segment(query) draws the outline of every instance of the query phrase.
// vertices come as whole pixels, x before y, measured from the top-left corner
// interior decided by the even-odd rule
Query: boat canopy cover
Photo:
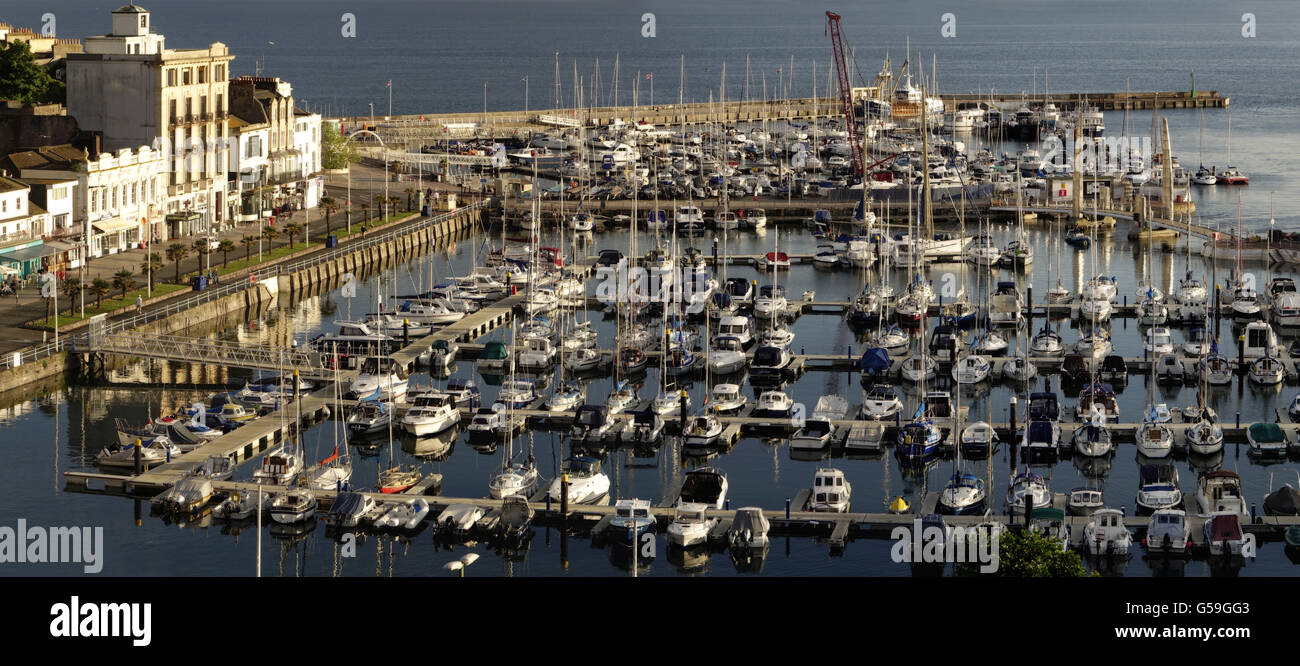
[[[1127,367],[1123,357],[1119,355],[1109,355],[1103,360],[1102,369],[1103,372],[1127,373]]]
[[[606,424],[606,416],[605,407],[598,405],[583,405],[576,416],[574,421],[580,424],[591,427],[600,427]]]
[[[1242,537],[1242,532],[1237,515],[1232,513],[1213,515],[1210,520],[1210,540],[1217,542],[1228,540],[1240,540]]]
[[[1051,443],[1053,440],[1054,428],[1052,423],[1048,421],[1032,421],[1029,426],[1029,443]]]
[[[712,504],[716,503],[722,492],[725,478],[722,474],[712,469],[702,469],[688,473],[683,482],[680,498],[682,503],[695,503]]]
[[[1295,515],[1300,514],[1300,493],[1290,486],[1284,484],[1265,498],[1265,508],[1268,513],[1275,515]]]
[[[339,515],[350,515],[355,513],[360,509],[363,504],[364,498],[360,493],[347,492],[339,494],[330,509],[330,514]]]
[[[887,350],[880,348],[871,348],[864,353],[860,361],[860,367],[863,372],[878,372],[889,369],[892,363]]]
[[[748,529],[753,535],[764,535],[770,530],[770,523],[759,507],[744,507],[737,510],[732,525],[732,532],[741,533]]]
[[[212,495],[213,491],[211,480],[205,476],[186,476],[177,482],[173,488],[174,494],[190,500],[197,500]]]
[[[563,464],[563,469],[568,472],[575,473],[593,474],[600,471],[600,461],[594,458],[585,456],[567,458]]]
[[[1094,383],[1085,387],[1081,393],[1081,397],[1085,395],[1097,397],[1114,396],[1114,390],[1112,385],[1107,383]]]
[[[449,349],[449,341],[444,339],[440,339],[433,342],[432,349],[440,350],[444,350],[444,351]]]
[[[505,343],[500,341],[489,341],[485,346],[481,353],[480,358],[495,360],[502,360],[508,358],[508,351]]]
[[[1252,439],[1256,442],[1273,443],[1286,441],[1283,432],[1277,424],[1273,423],[1254,423],[1248,429]]]
[[[640,411],[632,412],[634,423],[638,425],[654,425],[655,423],[656,413],[650,410],[642,410]]]
[[[1059,404],[1055,392],[1038,392],[1030,394],[1030,399],[1029,414],[1031,421],[1042,420],[1046,420],[1053,421],[1059,418]]]
[[[1065,511],[1061,509],[1046,507],[1035,508],[1030,511],[1030,520],[1053,520],[1062,521],[1065,517]]]
[[[756,350],[752,361],[752,365],[758,367],[778,367],[782,362],[782,350],[776,347],[761,347]]]

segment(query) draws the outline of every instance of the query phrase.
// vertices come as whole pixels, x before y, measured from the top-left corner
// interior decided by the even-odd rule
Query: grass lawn
[[[109,312],[124,307],[134,305],[137,295],[143,298],[147,297],[146,288],[142,288],[132,291],[128,291],[125,298],[117,297],[113,298],[105,297],[98,308],[94,307],[93,299],[88,293],[85,311],[86,318],[102,313]],[[153,291],[154,296],[168,294],[183,290],[189,289],[189,285],[181,285],[165,283],[155,283]],[[72,313],[61,314],[58,318],[60,327],[84,321],[80,314],[80,308],[76,308]],[[35,322],[48,326],[52,326],[52,319],[44,318]]]

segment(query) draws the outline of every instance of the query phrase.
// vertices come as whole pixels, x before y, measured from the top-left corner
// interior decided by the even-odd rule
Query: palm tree
[[[319,205],[324,208],[325,214],[325,222],[327,227],[326,234],[328,236],[331,232],[331,225],[330,216],[336,209],[336,202],[331,196],[323,196],[319,201]]]
[[[180,282],[180,262],[188,256],[189,252],[189,248],[182,243],[178,242],[174,242],[166,250],[167,259],[175,263],[176,276],[175,281],[178,285]]]
[[[295,223],[290,223],[285,226],[284,231],[287,237],[291,250],[294,246],[294,237],[303,227]]]
[[[406,210],[412,210],[412,202],[415,191],[414,187],[408,187],[405,189],[406,199]]]
[[[69,311],[71,311],[75,305],[77,296],[80,295],[82,288],[79,278],[73,276],[65,277],[62,287],[62,290],[67,298]]]
[[[266,240],[268,244],[268,252],[273,245],[273,241],[280,235],[280,231],[272,226],[268,226],[263,231],[262,235]]]
[[[228,263],[228,253],[235,250],[235,245],[230,239],[222,239],[219,243],[217,250],[223,254],[223,261],[222,266],[224,270]]]
[[[91,284],[88,290],[96,297],[96,308],[100,307],[102,301],[102,297],[110,292],[111,288],[109,282],[101,278],[96,277]]]
[[[209,239],[206,236],[195,240],[192,245],[199,257],[199,268],[201,269],[204,264],[204,259],[212,252]]]
[[[368,202],[361,202],[361,207],[365,216],[365,223],[369,224],[370,218],[370,210],[371,204]]]
[[[258,244],[259,238],[255,236],[244,236],[240,241],[246,249],[246,261],[251,259],[251,248]]]
[[[115,274],[112,285],[121,292],[121,297],[125,300],[126,292],[136,287],[136,283],[134,279],[134,274],[128,269],[123,268]]]
[[[141,265],[142,272],[148,275],[149,287],[151,291],[155,283],[155,277],[163,267],[163,262],[161,256],[157,253],[149,253],[145,260]]]
[[[380,223],[387,217],[387,211],[388,199],[382,194],[378,194],[374,196],[374,200],[379,209]]]

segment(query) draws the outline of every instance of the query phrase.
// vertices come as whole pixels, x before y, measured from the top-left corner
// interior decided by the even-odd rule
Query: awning
[[[51,248],[43,244],[21,248],[0,251],[0,261],[7,262],[21,262],[38,259],[46,256],[50,256],[59,253],[57,249]]]
[[[92,227],[99,233],[104,234],[111,234],[138,227],[138,222],[134,220],[115,219],[113,220],[97,222],[92,223]]]
[[[189,213],[175,213],[166,215],[166,221],[170,222],[183,221],[191,221],[198,220],[200,217],[199,213],[195,212],[191,212]]]

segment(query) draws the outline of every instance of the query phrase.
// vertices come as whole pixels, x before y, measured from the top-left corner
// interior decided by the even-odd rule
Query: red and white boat
[[[761,267],[767,270],[786,269],[790,268],[790,260],[788,254],[784,252],[773,251],[766,253],[760,261]]]
[[[1217,174],[1217,180],[1218,184],[1235,185],[1249,185],[1249,177],[1238,170],[1233,166],[1227,166],[1225,170]]]

